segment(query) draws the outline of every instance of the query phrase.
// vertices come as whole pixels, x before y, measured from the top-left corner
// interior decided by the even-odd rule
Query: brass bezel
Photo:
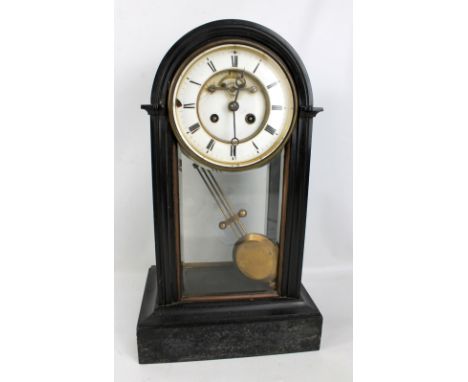
[[[209,43],[196,50],[184,60],[174,75],[169,86],[168,109],[168,115],[171,128],[184,154],[193,160],[205,166],[223,171],[243,171],[260,167],[266,164],[274,158],[284,147],[288,141],[296,125],[298,112],[298,106],[297,93],[295,85],[289,70],[279,56],[263,45],[251,41],[247,39],[222,39],[217,41]],[[203,52],[217,46],[228,45],[230,44],[247,46],[261,51],[265,54],[269,56],[280,66],[289,82],[292,91],[294,107],[291,122],[279,145],[268,151],[264,157],[257,161],[248,162],[247,164],[234,166],[222,165],[217,162],[216,163],[200,155],[189,147],[181,136],[174,117],[174,96],[175,88],[179,81],[181,73],[185,70],[186,66],[197,56]]]

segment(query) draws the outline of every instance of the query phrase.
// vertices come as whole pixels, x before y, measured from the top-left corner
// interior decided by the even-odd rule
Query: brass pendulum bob
[[[242,209],[235,213],[225,195],[211,171],[203,168],[194,163],[193,166],[198,172],[204,183],[224,216],[225,220],[219,223],[219,228],[225,230],[229,225],[238,239],[235,244],[233,250],[233,259],[240,272],[250,279],[267,282],[271,284],[275,281],[277,274],[278,255],[279,251],[278,245],[266,236],[258,233],[248,233],[244,225],[240,219],[247,215],[247,211]]]

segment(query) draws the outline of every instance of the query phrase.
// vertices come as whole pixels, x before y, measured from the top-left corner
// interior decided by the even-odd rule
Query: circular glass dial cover
[[[296,97],[291,78],[281,61],[266,49],[243,43],[223,43],[203,50],[186,61],[178,71],[170,89],[169,113],[174,131],[184,151],[195,160],[212,167],[227,170],[243,169],[263,164],[282,148],[290,134],[296,118]]]

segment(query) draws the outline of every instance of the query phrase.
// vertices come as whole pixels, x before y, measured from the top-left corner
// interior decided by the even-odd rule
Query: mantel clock
[[[320,349],[322,316],[301,283],[313,117],[323,109],[313,107],[311,87],[306,71],[299,57],[288,43],[274,32],[258,24],[240,20],[220,20],[202,26],[188,33],[175,43],[161,62],[152,87],[151,104],[141,106],[150,114],[156,265],[149,269],[137,330],[139,363],[170,362],[284,353]]]

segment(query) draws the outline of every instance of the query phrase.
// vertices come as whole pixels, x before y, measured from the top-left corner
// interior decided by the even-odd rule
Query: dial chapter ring
[[[274,52],[260,44],[251,41],[247,39],[223,39],[210,43],[198,49],[187,57],[176,72],[169,87],[168,110],[170,125],[176,137],[183,152],[192,159],[199,163],[215,169],[226,171],[241,171],[262,166],[274,158],[282,149],[289,139],[296,124],[298,111],[297,94],[294,82],[288,69],[280,58]],[[196,148],[188,141],[183,132],[183,127],[178,125],[176,116],[176,109],[175,105],[176,97],[176,91],[181,83],[184,79],[184,72],[189,64],[200,56],[207,54],[212,50],[223,48],[228,46],[232,49],[238,49],[244,47],[259,51],[261,55],[266,56],[279,66],[287,80],[292,95],[291,106],[290,105],[291,115],[290,122],[283,128],[276,141],[272,146],[261,152],[253,158],[245,161],[238,161],[218,160],[206,155],[206,153]]]

